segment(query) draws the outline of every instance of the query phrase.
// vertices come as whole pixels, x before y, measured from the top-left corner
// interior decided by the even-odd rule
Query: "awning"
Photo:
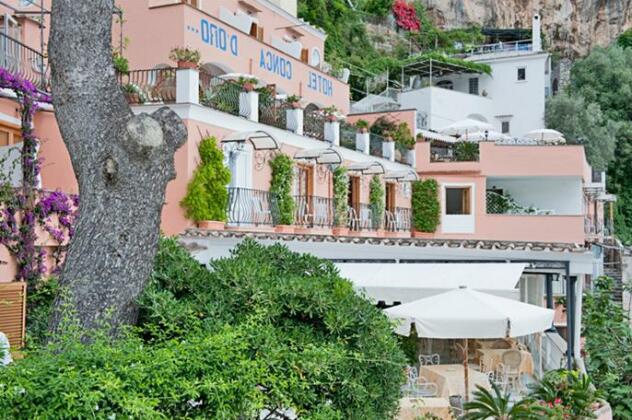
[[[499,296],[518,299],[518,292],[516,286],[526,265],[521,263],[404,263],[397,264],[357,263],[336,263],[342,277],[349,279],[353,284],[355,289],[363,291],[367,296],[377,302],[382,301],[387,304],[391,304],[395,302],[406,303],[445,292],[463,285],[475,290],[487,292]]]
[[[364,175],[375,175],[384,174],[385,172],[384,166],[380,163],[376,161],[372,161],[368,162],[359,162],[348,165],[346,169],[350,172],[360,172]]]
[[[224,143],[244,143],[249,142],[255,150],[278,150],[279,148],[277,140],[270,134],[261,130],[256,131],[244,132],[236,132],[225,137],[222,141]]]
[[[457,143],[458,139],[452,136],[441,134],[437,132],[426,130],[417,130],[416,134],[418,135],[421,134],[424,139],[432,141],[438,141],[446,143]]]
[[[400,182],[410,182],[414,181],[418,179],[417,174],[414,170],[401,170],[397,171],[390,171],[385,173],[384,179],[388,181],[388,180]]]
[[[306,160],[313,161],[317,164],[341,164],[343,161],[342,157],[339,152],[332,148],[326,148],[322,149],[299,150],[294,156],[294,160]]]

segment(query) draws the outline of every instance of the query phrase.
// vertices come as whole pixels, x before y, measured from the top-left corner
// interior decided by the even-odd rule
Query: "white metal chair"
[[[410,366],[406,368],[407,379],[407,383],[402,386],[402,393],[407,396],[414,397],[434,397],[438,395],[438,388],[437,384],[429,381],[426,378],[418,376],[417,369],[414,367]]]
[[[355,231],[359,229],[359,222],[355,208],[351,207],[348,207],[347,215],[348,227],[350,230]]]
[[[265,223],[271,218],[271,214],[270,210],[265,208],[262,202],[260,197],[254,196],[251,200],[253,212],[253,220],[254,224],[258,224]]]
[[[440,364],[440,356],[437,352],[433,354],[425,355],[419,355],[419,362],[420,366],[432,365],[436,365]]]
[[[360,211],[360,228],[363,229],[370,229],[372,224],[372,212],[370,208],[361,208]]]

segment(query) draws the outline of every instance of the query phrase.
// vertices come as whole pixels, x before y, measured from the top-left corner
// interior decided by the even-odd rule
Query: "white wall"
[[[476,187],[474,183],[442,183],[440,187],[441,189],[441,227],[442,233],[475,233],[475,228],[476,191]],[[451,215],[446,214],[446,187],[455,187],[470,188],[470,214],[456,215],[451,214]]]
[[[499,132],[505,115],[510,122],[510,134],[514,136],[520,136],[532,130],[544,127],[545,95],[545,87],[548,86],[546,70],[548,54],[544,53],[521,55],[510,57],[489,59],[480,61],[489,64],[492,68],[492,75],[481,77],[478,87],[481,91],[485,89],[493,100],[493,118],[491,122]],[[521,67],[526,67],[526,81],[517,81],[517,70]]]
[[[556,215],[583,215],[583,199],[582,180],[578,177],[516,177],[514,178],[487,178],[486,187],[503,189],[505,193],[509,193],[518,204],[524,207],[533,206],[541,210],[554,210]]]
[[[451,90],[435,87],[427,87],[411,91],[404,92],[400,95],[399,102],[404,109],[409,108],[415,108],[419,112],[425,112],[428,116],[428,128],[438,130],[454,122],[467,118],[472,114],[479,114],[485,117],[491,123],[493,104],[491,100],[482,96],[472,95],[455,90]]]

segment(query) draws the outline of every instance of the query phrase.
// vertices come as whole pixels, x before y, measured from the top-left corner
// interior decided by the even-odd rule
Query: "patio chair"
[[[313,219],[313,224],[319,226],[325,226],[329,225],[330,215],[329,207],[327,203],[322,201],[315,201],[313,205],[313,212],[314,210]]]
[[[517,350],[508,350],[502,354],[502,363],[504,367],[506,377],[510,385],[515,388],[519,385],[520,370],[519,371],[522,360],[522,354]]]
[[[420,366],[432,365],[436,365],[440,364],[440,356],[437,352],[433,354],[425,355],[419,355],[419,360]]]
[[[271,220],[271,214],[270,210],[265,208],[262,201],[260,197],[254,195],[251,199],[253,215],[253,224],[265,224]]]
[[[385,211],[386,229],[388,231],[396,231],[396,220],[393,212],[392,212],[388,210]]]
[[[370,208],[361,208],[360,210],[359,221],[359,228],[362,229],[370,229],[372,226],[372,213]]]
[[[347,218],[348,228],[353,231],[357,231],[359,228],[359,221],[357,215],[357,213],[353,207],[349,207],[347,213]]]
[[[295,218],[296,224],[300,225],[307,226],[311,225],[312,220],[312,215],[310,214],[309,205],[307,199],[300,198],[296,200]]]

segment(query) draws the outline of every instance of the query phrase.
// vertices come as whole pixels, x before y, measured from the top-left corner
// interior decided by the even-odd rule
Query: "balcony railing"
[[[409,208],[396,207],[394,210],[385,210],[385,227],[387,231],[397,232],[398,231],[411,231],[411,209]]]
[[[374,216],[373,206],[371,204],[359,203],[349,208],[348,224],[350,229],[354,231],[365,230],[370,230],[377,229],[379,224],[375,219]]]
[[[133,104],[156,103],[173,103],[176,99],[176,68],[162,68],[160,69],[134,70],[127,73],[118,75],[119,82],[129,103]]]
[[[356,136],[357,128],[350,124],[343,122],[340,125],[340,146],[353,150],[356,148]]]
[[[299,226],[310,227],[332,227],[334,223],[334,214],[333,199],[324,197],[299,195],[294,197],[295,201],[295,224]]]
[[[239,84],[233,81],[222,79],[204,72],[200,72],[200,86],[202,93],[200,100],[202,105],[224,112],[234,115],[240,115],[239,100],[239,96],[243,89]]]
[[[0,67],[4,68],[12,73],[17,75],[26,80],[30,81],[41,90],[48,90],[49,86],[48,70],[45,58],[41,53],[29,47],[15,39],[5,34],[0,32]]]
[[[292,108],[286,101],[275,99],[270,95],[259,95],[259,122],[271,126],[281,129],[287,129],[287,110]]]
[[[230,225],[274,225],[277,213],[274,209],[274,201],[271,194],[267,191],[244,188],[238,188],[232,187],[228,189],[229,195],[227,214],[227,223]]]
[[[480,55],[504,53],[517,52],[527,52],[532,51],[532,40],[523,40],[507,42],[501,42],[489,44],[478,45],[459,54],[455,54],[455,56],[460,57],[476,56]]]
[[[324,131],[325,118],[324,113],[320,110],[316,109],[304,110],[304,126],[303,130],[305,136],[312,137],[319,140],[323,141],[325,140]]]
[[[515,201],[511,196],[499,194],[493,191],[486,191],[486,202],[487,214],[499,214],[522,215],[554,215],[556,211],[549,209],[539,209],[533,206],[527,207],[522,206]]]

